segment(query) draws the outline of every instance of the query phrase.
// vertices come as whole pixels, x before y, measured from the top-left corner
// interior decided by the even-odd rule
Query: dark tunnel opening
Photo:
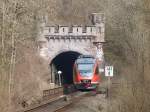
[[[54,71],[53,69],[54,78],[55,76],[54,81],[54,83],[57,84],[59,83],[59,80],[58,71],[61,71],[62,72],[61,77],[61,82],[63,85],[66,84],[72,84],[73,82],[73,66],[75,61],[80,54],[80,53],[72,51],[67,51],[69,52],[64,52],[56,56],[52,61],[50,65],[51,67],[52,65],[54,70],[55,69]]]

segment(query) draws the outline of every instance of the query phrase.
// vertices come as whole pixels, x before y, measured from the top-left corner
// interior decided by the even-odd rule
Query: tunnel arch
[[[78,56],[82,54],[76,51],[62,51],[64,52],[60,52],[51,60],[50,64],[51,74],[51,82],[52,82],[59,85],[59,78],[58,71],[62,71],[61,78],[61,82],[63,85],[66,84],[72,84],[73,82],[73,65]]]

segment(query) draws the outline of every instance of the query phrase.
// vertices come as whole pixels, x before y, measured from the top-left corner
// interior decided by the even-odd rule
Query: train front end
[[[84,90],[91,90],[96,89],[96,88],[100,81],[99,67],[99,63],[98,62],[94,57],[90,56],[82,56],[84,55],[80,56],[75,62],[74,67],[74,73],[73,77],[74,79],[74,83],[77,89]]]

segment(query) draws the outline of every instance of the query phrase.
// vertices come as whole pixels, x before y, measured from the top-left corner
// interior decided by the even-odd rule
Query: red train
[[[78,57],[74,64],[73,71],[73,79],[75,87],[80,90],[91,90],[96,89],[96,88],[100,81],[101,77],[100,78],[99,67],[99,61],[97,59],[90,55],[82,55]]]

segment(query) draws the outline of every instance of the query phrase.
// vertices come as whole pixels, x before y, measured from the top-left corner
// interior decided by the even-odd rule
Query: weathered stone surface
[[[87,54],[96,56],[100,50],[97,50],[97,46],[93,43],[100,43],[105,42],[104,35],[105,30],[104,18],[104,14],[94,13],[93,16],[93,21],[92,21],[94,25],[88,26],[47,26],[43,24],[42,25],[39,36],[37,40],[39,44],[39,52],[40,56],[41,56],[49,62],[51,62],[51,60],[59,54],[63,52],[69,51],[73,51],[78,52],[78,53],[87,55]]]

